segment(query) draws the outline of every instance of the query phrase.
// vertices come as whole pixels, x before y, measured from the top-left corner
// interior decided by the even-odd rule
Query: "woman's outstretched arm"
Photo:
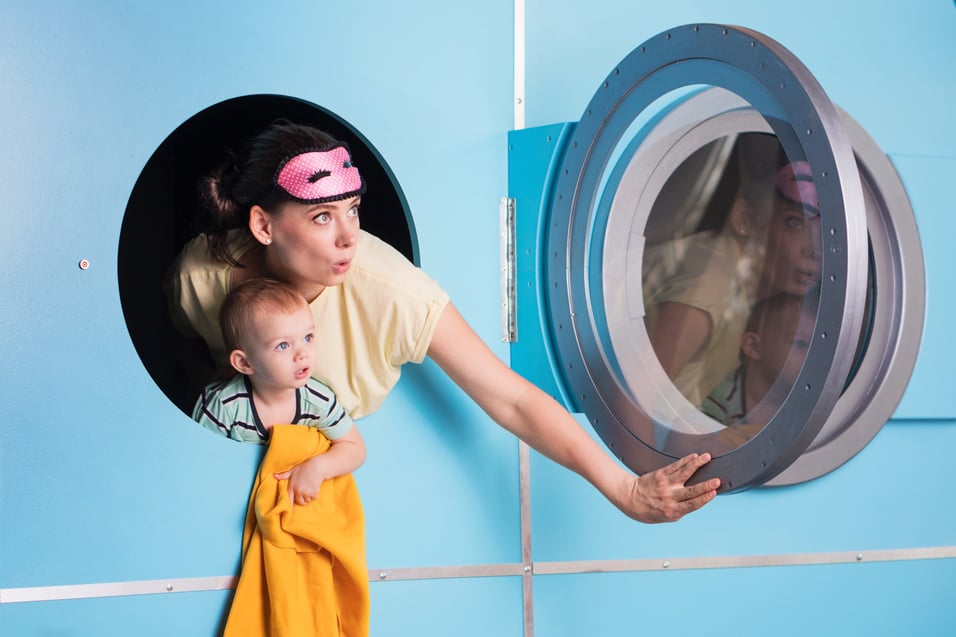
[[[574,418],[552,398],[509,368],[491,351],[466,322],[450,302],[444,309],[427,353],[491,418],[542,454],[579,474],[590,482],[611,502],[631,518],[648,523],[675,521],[704,505],[715,497],[720,480],[714,479],[692,486],[684,486],[696,470],[710,460],[709,454],[692,454],[656,471],[638,477],[623,468],[583,430]]]

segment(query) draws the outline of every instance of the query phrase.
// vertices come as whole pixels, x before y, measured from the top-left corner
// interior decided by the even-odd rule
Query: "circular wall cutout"
[[[368,187],[362,201],[362,228],[382,238],[417,265],[419,253],[413,222],[402,189],[382,157],[367,139],[347,121],[324,108],[296,98],[277,95],[251,95],[226,100],[201,111],[180,125],[160,144],[143,169],[131,193],[124,216],[118,248],[118,276],[121,305],[130,337],[147,371],[166,396],[188,415],[201,388],[194,385],[176,351],[202,346],[197,343],[185,343],[169,319],[162,287],[167,269],[187,241],[198,234],[195,222],[199,208],[197,181],[220,163],[226,148],[239,149],[246,139],[279,118],[313,126],[347,143]]]

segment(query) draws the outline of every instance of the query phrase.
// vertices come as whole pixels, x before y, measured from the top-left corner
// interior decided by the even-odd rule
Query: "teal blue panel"
[[[535,578],[535,633],[552,637],[577,637],[583,635],[711,635],[717,637],[754,637],[768,635],[783,637],[866,635],[870,637],[895,637],[901,635],[942,636],[956,634],[956,614],[952,609],[951,587],[956,575],[956,559],[905,562],[694,571],[544,576]]]
[[[516,276],[515,286],[516,300],[517,338],[511,346],[511,364],[513,369],[564,404],[569,406],[570,398],[557,364],[551,339],[553,330],[550,314],[547,309],[547,283],[544,279],[544,266],[546,255],[542,254],[549,216],[550,194],[561,160],[564,147],[573,130],[573,124],[557,124],[510,132],[508,140],[508,196],[515,200]]]

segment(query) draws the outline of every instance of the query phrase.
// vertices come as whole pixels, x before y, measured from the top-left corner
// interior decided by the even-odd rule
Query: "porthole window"
[[[710,451],[715,459],[695,479],[720,476],[727,491],[763,484],[791,465],[821,432],[868,349],[864,318],[872,325],[873,292],[863,189],[855,155],[840,114],[801,63],[777,43],[753,31],[716,25],[689,25],[660,34],[632,52],[603,82],[570,137],[554,188],[546,241],[548,294],[554,328],[553,342],[570,395],[611,449],[641,474],[692,451]]]
[[[166,271],[186,241],[197,234],[198,180],[220,163],[226,148],[239,149],[245,140],[277,119],[312,125],[349,144],[355,165],[360,169],[368,187],[363,199],[362,227],[391,244],[413,262],[418,263],[417,240],[405,197],[391,170],[369,140],[343,118],[319,106],[293,97],[274,95],[252,95],[231,99],[214,105],[194,115],[173,131],[158,147],[141,172],[128,201],[121,230],[118,252],[119,293],[127,328],[142,363],[162,391],[188,415],[201,388],[193,385],[175,352],[183,346],[168,317],[162,286]]]

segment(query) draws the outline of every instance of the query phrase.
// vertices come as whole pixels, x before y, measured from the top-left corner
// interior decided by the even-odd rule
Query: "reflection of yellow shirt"
[[[355,258],[342,284],[327,288],[310,304],[316,326],[317,355],[312,375],[332,388],[351,415],[356,418],[369,414],[379,407],[400,376],[401,366],[407,362],[419,363],[424,359],[438,320],[449,298],[437,283],[385,242],[363,231],[359,237]],[[177,328],[186,335],[203,337],[215,361],[227,378],[235,373],[229,366],[218,321],[218,311],[228,291],[232,266],[214,260],[207,254],[205,238],[201,236],[189,242],[174,265],[167,286],[170,311]],[[254,243],[245,232],[232,231],[226,242],[231,253],[239,259]]]
[[[710,338],[699,355],[687,363],[674,380],[675,385],[694,405],[698,405],[738,365],[740,342],[750,310],[751,302],[748,277],[751,271],[736,240],[728,234],[705,232],[649,248],[646,256],[644,298],[648,321],[653,318],[654,306],[667,301],[681,303],[703,310],[711,317],[712,327]]]

